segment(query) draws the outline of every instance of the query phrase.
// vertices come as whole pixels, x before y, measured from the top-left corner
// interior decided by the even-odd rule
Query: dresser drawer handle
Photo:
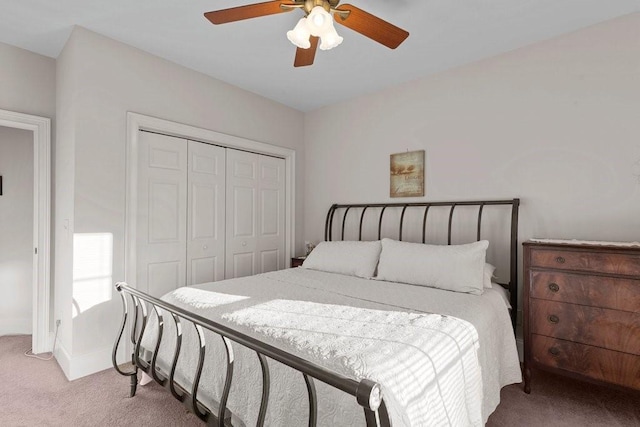
[[[558,348],[552,347],[550,348],[549,349],[549,353],[553,356],[559,356],[560,352],[560,350]]]
[[[553,324],[555,324],[559,323],[559,317],[555,315],[552,315],[548,316],[548,321]]]
[[[560,288],[558,284],[554,283],[550,283],[548,286],[549,290],[552,292],[556,293],[558,292]]]
[[[566,261],[564,257],[559,256],[555,258],[556,262],[562,264],[566,263],[564,262]]]

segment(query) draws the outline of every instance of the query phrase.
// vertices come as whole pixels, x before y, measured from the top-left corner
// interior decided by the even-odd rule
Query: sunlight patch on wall
[[[113,287],[112,274],[113,250],[113,235],[109,233],[75,233],[74,237],[73,276],[73,303],[72,314],[74,318],[83,312],[101,303],[111,300]]]

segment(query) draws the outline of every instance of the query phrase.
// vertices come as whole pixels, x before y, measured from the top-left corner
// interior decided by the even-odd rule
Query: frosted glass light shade
[[[329,50],[340,45],[343,41],[343,37],[339,36],[337,32],[332,24],[328,30],[321,36],[321,42],[319,48],[322,50]]]
[[[308,15],[306,24],[310,34],[317,37],[321,37],[329,28],[333,23],[333,19],[331,15],[321,6],[315,6]]]
[[[310,48],[310,36],[311,34],[307,26],[306,18],[301,18],[296,25],[294,29],[287,32],[287,38],[295,45],[300,48],[306,49]]]

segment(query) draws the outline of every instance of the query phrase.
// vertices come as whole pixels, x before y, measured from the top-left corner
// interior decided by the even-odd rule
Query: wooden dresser
[[[574,242],[530,241],[524,243],[524,364],[525,392],[530,394],[532,369],[542,369],[576,378],[633,389],[640,390],[640,246],[581,244]]]
[[[292,258],[291,259],[291,268],[295,268],[301,266],[306,258],[307,257],[294,257]]]

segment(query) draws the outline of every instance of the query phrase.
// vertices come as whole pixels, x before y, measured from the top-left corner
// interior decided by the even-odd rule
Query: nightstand
[[[291,259],[291,268],[293,268],[301,266],[306,258],[307,257],[294,257],[292,258]]]
[[[530,393],[532,368],[542,369],[571,377],[633,389],[640,390],[640,304],[640,247],[628,244],[538,240],[524,243],[524,362],[525,392]]]

